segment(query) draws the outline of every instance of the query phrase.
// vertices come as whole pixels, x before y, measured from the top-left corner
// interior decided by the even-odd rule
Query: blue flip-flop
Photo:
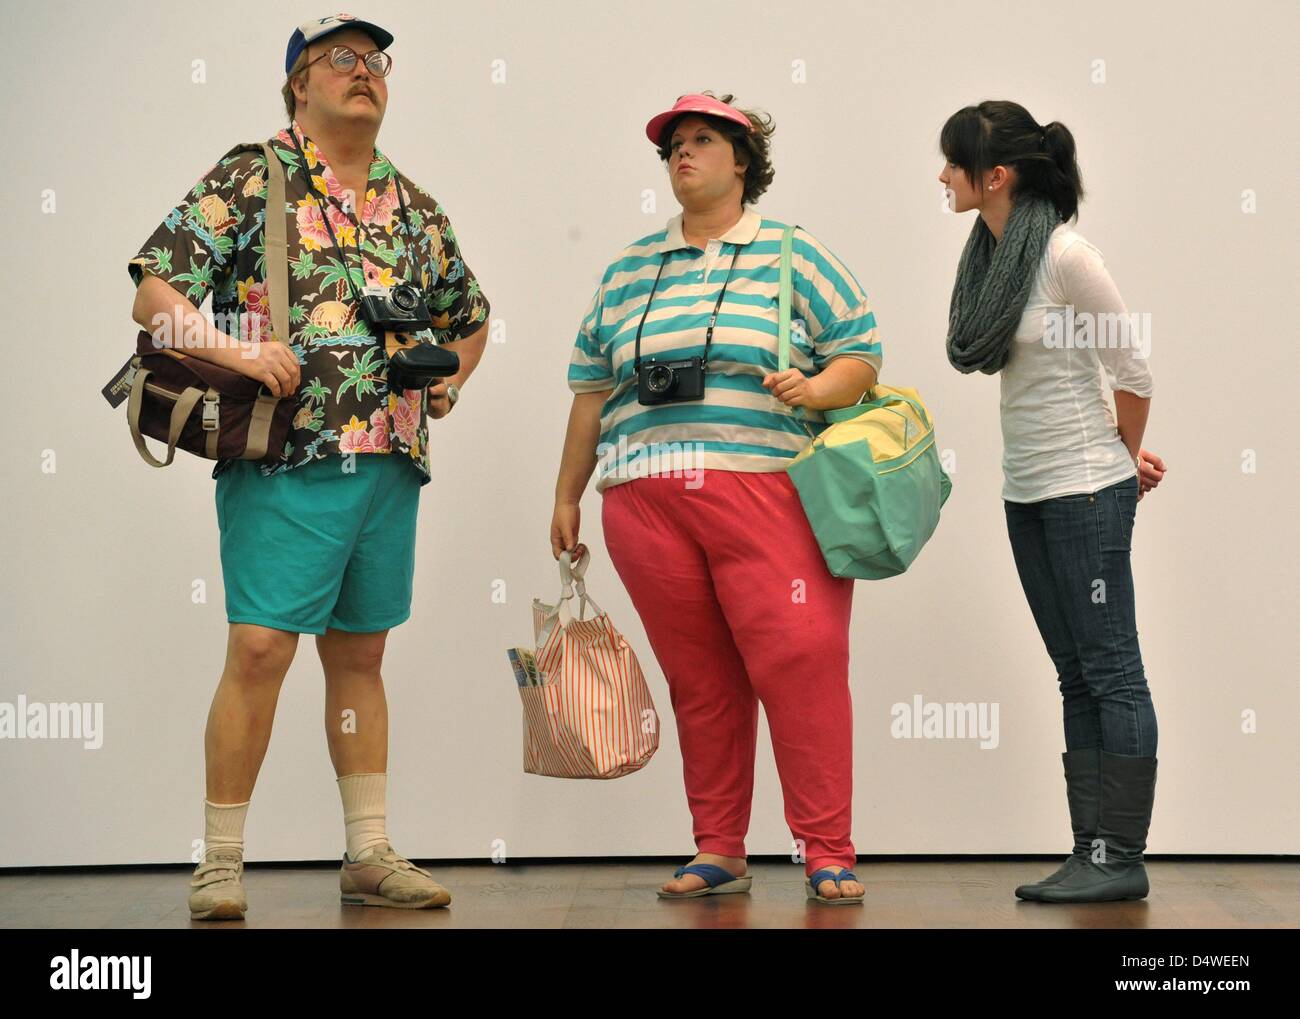
[[[739,879],[720,866],[707,863],[679,866],[674,873],[674,878],[680,878],[686,874],[693,874],[702,878],[706,883],[705,887],[687,892],[667,892],[661,889],[657,890],[659,897],[667,899],[678,899],[717,894],[748,892],[752,884],[752,876],[747,874]]]
[[[808,876],[805,886],[807,897],[822,903],[832,905],[862,903],[865,895],[847,896],[843,894],[836,898],[826,898],[817,891],[823,881],[832,880],[838,889],[842,881],[847,880],[855,881],[860,883],[860,878],[850,870],[845,869],[838,873],[833,872],[828,868],[823,868]]]

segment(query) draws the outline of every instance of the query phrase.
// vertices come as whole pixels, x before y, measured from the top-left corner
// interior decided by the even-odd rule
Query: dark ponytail
[[[1084,194],[1073,135],[1065,125],[1055,121],[1041,128],[1023,106],[1009,101],[985,101],[976,106],[966,107],[951,116],[941,130],[940,147],[946,159],[963,170],[974,187],[979,188],[983,174],[1000,164],[1014,168],[1018,177],[1013,199],[1023,194],[1037,194],[1051,201],[1064,222],[1075,217]]]

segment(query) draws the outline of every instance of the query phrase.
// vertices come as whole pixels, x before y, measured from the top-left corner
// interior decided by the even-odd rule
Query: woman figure
[[[1156,778],[1157,723],[1138,645],[1130,553],[1136,504],[1164,475],[1161,458],[1140,449],[1153,387],[1144,349],[1148,338],[1135,329],[1098,250],[1070,227],[1083,193],[1072,133],[1059,122],[1040,127],[1024,108],[1012,102],[991,101],[957,111],[943,126],[940,144],[946,163],[940,175],[954,212],[980,211],[960,259],[951,300],[947,352],[958,371],[1000,373],[1005,512],[1012,551],[1026,598],[1059,678],[1063,704],[1067,797],[1075,840],[1073,853],[1058,870],[1041,881],[1016,888],[1019,898],[1050,902],[1088,902],[1143,898],[1150,890],[1143,862]],[[1114,390],[1116,412],[1112,415],[1106,388]]]
[[[605,542],[666,678],[676,719],[697,854],[658,894],[675,898],[749,890],[745,843],[750,815],[759,702],[767,717],[790,830],[803,855],[809,896],[828,903],[860,902],[865,890],[851,870],[852,711],[848,682],[848,634],[853,580],[830,575],[785,467],[824,425],[819,410],[854,404],[873,385],[882,359],[873,315],[857,280],[832,253],[801,228],[794,235],[790,369],[778,373],[778,279],[782,223],[762,218],[751,207],[774,177],[768,154],[772,123],[709,94],[691,94],[649,121],[645,132],[664,162],[681,211],[661,229],[632,243],[609,265],[581,323],[567,374],[573,397],[550,534],[553,554],[585,552],[578,544],[580,498],[597,463]]]

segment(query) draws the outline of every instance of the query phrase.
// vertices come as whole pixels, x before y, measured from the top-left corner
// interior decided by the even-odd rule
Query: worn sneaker
[[[344,854],[340,877],[341,903],[351,905],[368,905],[415,909],[450,905],[451,898],[448,890],[433,880],[430,873],[397,854],[389,844],[385,843],[363,855],[359,861],[353,862]]]
[[[215,850],[212,855],[199,864],[190,883],[192,890],[189,896],[189,906],[193,920],[221,920],[242,919],[247,909],[247,901],[241,881],[243,869],[242,855],[237,850]]]

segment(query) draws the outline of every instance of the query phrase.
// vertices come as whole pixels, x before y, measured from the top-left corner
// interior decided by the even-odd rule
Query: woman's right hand
[[[577,502],[556,501],[550,532],[553,556],[557,561],[564,551],[570,551],[573,562],[580,559],[586,547],[578,544],[578,537],[580,517],[580,509]]]
[[[235,348],[235,355],[229,364],[230,368],[263,384],[272,395],[279,398],[294,395],[301,382],[301,369],[296,355],[286,344],[270,340],[265,340],[242,348]]]

